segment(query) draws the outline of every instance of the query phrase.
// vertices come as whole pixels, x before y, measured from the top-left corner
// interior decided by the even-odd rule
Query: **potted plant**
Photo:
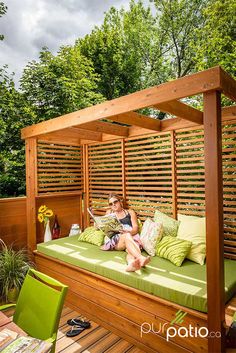
[[[0,252],[0,295],[4,301],[9,302],[16,302],[20,289],[22,285],[27,272],[29,268],[33,266],[33,264],[30,260],[26,249],[14,250],[12,246],[7,246],[1,238],[0,243],[1,247]]]

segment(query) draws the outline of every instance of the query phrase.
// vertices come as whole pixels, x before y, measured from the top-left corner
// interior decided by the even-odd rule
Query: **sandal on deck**
[[[82,319],[71,318],[73,319],[68,320],[67,323],[68,325],[75,326],[75,325],[85,328],[90,328],[91,325],[90,322]]]
[[[78,335],[86,329],[85,327],[77,326],[79,325],[74,325],[66,334],[67,337],[73,337]]]

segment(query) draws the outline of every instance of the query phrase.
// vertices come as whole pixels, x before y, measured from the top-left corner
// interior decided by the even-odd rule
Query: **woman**
[[[150,262],[150,256],[146,257],[141,254],[141,250],[142,246],[138,233],[138,225],[136,213],[130,209],[128,210],[124,209],[119,195],[115,194],[110,194],[108,198],[110,209],[105,213],[114,215],[123,225],[123,229],[120,233],[115,235],[104,244],[101,248],[103,250],[126,250],[127,254],[127,265],[126,271],[132,272],[137,270],[144,266]]]

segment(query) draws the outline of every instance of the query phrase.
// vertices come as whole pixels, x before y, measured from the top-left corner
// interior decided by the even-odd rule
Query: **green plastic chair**
[[[29,335],[36,338],[49,341],[53,344],[51,352],[55,351],[57,332],[63,306],[68,287],[56,280],[40,272],[33,269],[29,269],[24,281],[16,304],[7,304],[0,307],[0,311],[12,306],[16,306],[13,318],[13,322],[26,332]]]

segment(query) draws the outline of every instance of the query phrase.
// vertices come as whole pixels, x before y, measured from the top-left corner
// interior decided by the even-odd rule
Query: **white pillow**
[[[157,243],[161,240],[163,231],[163,227],[162,223],[158,222],[155,222],[149,218],[147,218],[144,223],[142,229],[140,237],[143,248],[150,256],[155,256],[156,249],[155,248]]]

